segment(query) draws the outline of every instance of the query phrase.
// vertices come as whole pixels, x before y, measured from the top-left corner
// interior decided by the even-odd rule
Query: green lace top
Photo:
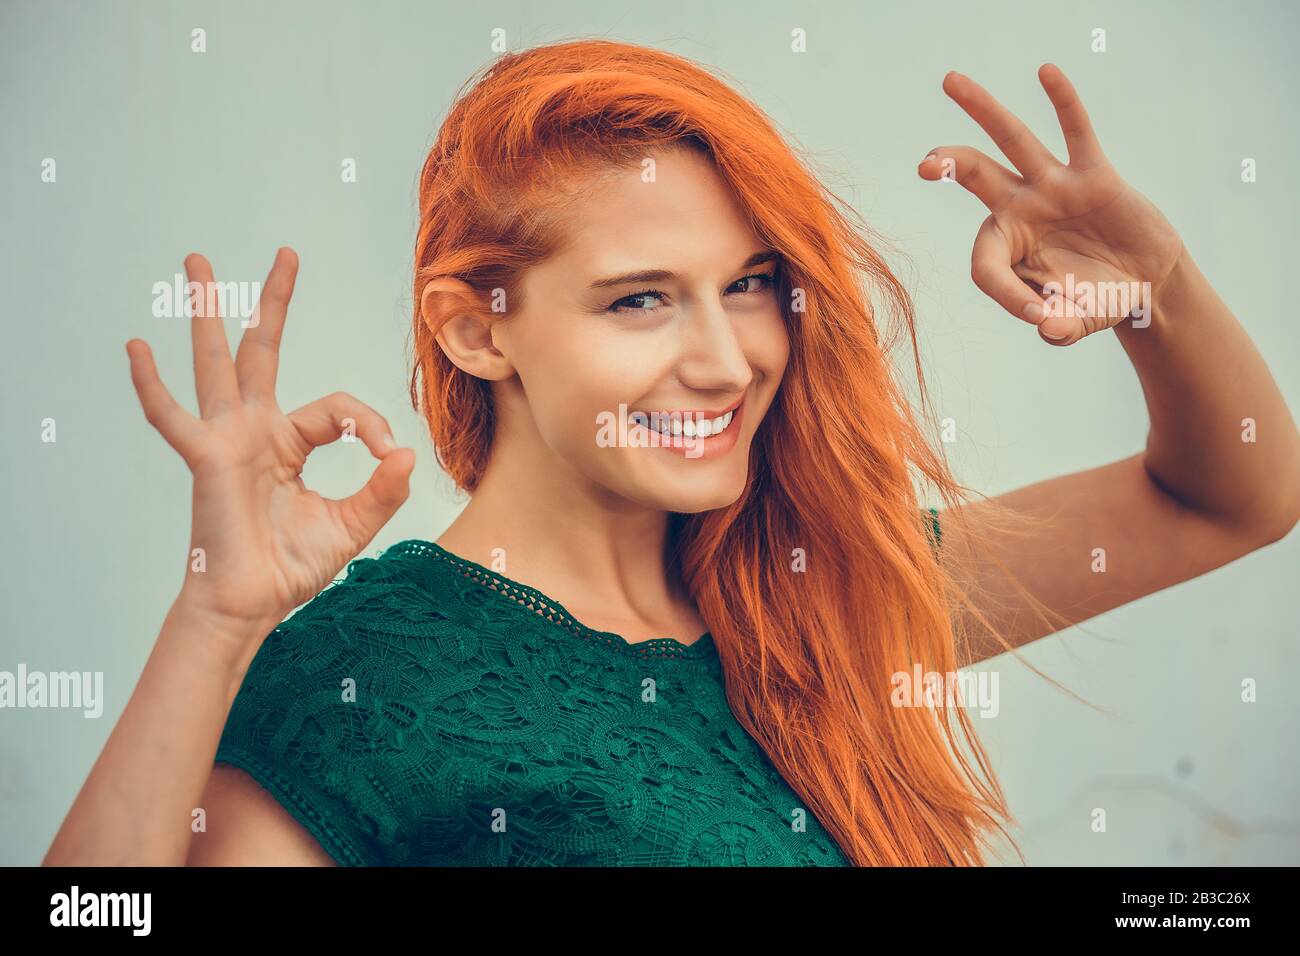
[[[229,713],[215,759],[241,768],[259,782],[341,865],[384,866],[849,865],[843,853],[734,718],[726,701],[720,663],[710,633],[688,645],[669,638],[634,643],[584,626],[546,595],[428,542],[411,539],[349,565],[345,576],[276,628],[260,646]]]

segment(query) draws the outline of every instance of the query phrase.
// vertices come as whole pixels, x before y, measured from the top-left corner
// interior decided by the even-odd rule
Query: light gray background
[[[970,248],[983,211],[960,187],[920,181],[914,167],[931,147],[961,142],[996,151],[939,87],[949,68],[975,76],[1064,156],[1053,112],[1034,74],[1041,62],[1058,62],[1073,79],[1118,170],[1164,211],[1264,354],[1294,409],[1300,396],[1294,311],[1297,133],[1294,117],[1296,9],[1291,3],[884,3],[600,3],[4,3],[0,13],[0,270],[6,295],[0,409],[4,440],[0,669],[104,671],[106,703],[98,721],[69,710],[0,710],[0,864],[37,864],[125,704],[180,582],[188,536],[189,472],[143,419],[129,379],[125,340],[146,337],[174,394],[193,409],[188,323],[151,317],[152,283],[172,277],[192,249],[210,256],[219,280],[261,281],[279,244],[296,247],[302,266],[284,340],[279,393],[286,409],[341,388],[378,407],[420,456],[412,498],[371,549],[409,537],[436,538],[460,508],[405,397],[417,172],[455,89],[492,55],[491,30],[504,28],[511,49],[577,36],[603,36],[664,47],[721,69],[817,158],[829,183],[897,244],[889,258],[916,297],[927,372],[941,413],[957,419],[960,439],[949,450],[961,480],[991,494],[1139,452],[1148,426],[1139,385],[1111,333],[1055,350],[983,296],[968,279]],[[999,658],[1001,716],[977,724],[1023,829],[1017,834],[1031,864],[1268,864],[1300,862],[1295,583],[1300,534],[1218,570],[1032,646],[1032,662],[1113,715],[1092,712],[1008,658]],[[363,446],[336,444],[314,455],[306,476],[323,494],[350,494],[372,470]],[[1238,702],[1242,677],[1259,681],[1259,703]],[[1108,809],[1108,833],[1090,832],[1090,808]],[[1258,160],[1258,183],[1240,182],[1242,158]],[[340,182],[342,158],[357,159],[359,182]],[[207,29],[208,52],[190,53],[192,28]],[[790,53],[790,31],[807,30],[808,53]],[[57,419],[57,444],[39,441],[43,418]],[[40,182],[43,158],[57,159],[57,184]],[[1107,30],[1107,53],[1089,50],[1095,27]]]

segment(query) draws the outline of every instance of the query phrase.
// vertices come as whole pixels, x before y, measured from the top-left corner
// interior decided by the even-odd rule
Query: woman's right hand
[[[139,338],[127,342],[133,382],[147,419],[184,459],[194,477],[190,561],[179,600],[187,609],[231,625],[232,641],[244,642],[254,632],[260,640],[293,609],[314,597],[362,550],[408,497],[415,452],[395,446],[387,420],[348,393],[336,392],[285,415],[274,397],[280,339],[299,264],[295,252],[281,247],[261,293],[258,308],[232,360],[221,316],[209,307],[214,296],[194,296],[191,326],[199,417],[192,416],[177,403],[160,380],[149,346]],[[299,476],[310,450],[336,439],[351,430],[380,462],[364,488],[343,500],[326,499],[306,487]],[[193,253],[184,261],[188,278],[206,290],[214,288],[211,266],[203,256]],[[194,549],[202,549],[202,563],[198,565]]]

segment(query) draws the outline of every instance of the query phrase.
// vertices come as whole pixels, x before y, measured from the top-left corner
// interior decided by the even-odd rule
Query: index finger
[[[952,71],[945,76],[943,84],[944,91],[983,128],[1012,163],[1031,184],[1056,165],[1060,165],[1058,160],[1033,134],[1023,122],[1008,110],[980,85],[965,75]]]
[[[246,400],[273,401],[281,338],[289,302],[293,293],[298,266],[297,255],[290,247],[280,247],[264,285],[252,318],[241,339],[235,361],[240,393]]]
[[[202,254],[192,253],[184,261],[189,283],[197,287],[188,290],[191,296],[191,328],[196,392],[201,416],[206,418],[217,410],[237,404],[240,398],[233,364],[219,306],[219,294],[210,263]]]
[[[1104,159],[1100,145],[1091,125],[1090,120],[1074,87],[1061,69],[1053,63],[1041,66],[1038,76],[1055,109],[1064,137],[1071,165],[1090,166]]]

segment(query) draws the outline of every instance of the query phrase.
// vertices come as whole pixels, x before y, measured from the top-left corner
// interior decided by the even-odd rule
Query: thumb
[[[356,551],[362,550],[409,497],[409,478],[415,465],[415,452],[409,448],[396,448],[389,452],[380,462],[364,487],[351,496],[337,503],[345,526],[353,536],[353,544]]]
[[[972,249],[971,277],[977,287],[1012,315],[1031,324],[1038,325],[1043,319],[1042,299],[1012,268],[1013,257],[1009,242],[991,215],[982,224]]]
[[[1088,334],[1084,313],[1075,302],[1059,293],[1051,292],[1044,302],[1045,319],[1038,327],[1040,338],[1049,344],[1061,346],[1073,344]]]

